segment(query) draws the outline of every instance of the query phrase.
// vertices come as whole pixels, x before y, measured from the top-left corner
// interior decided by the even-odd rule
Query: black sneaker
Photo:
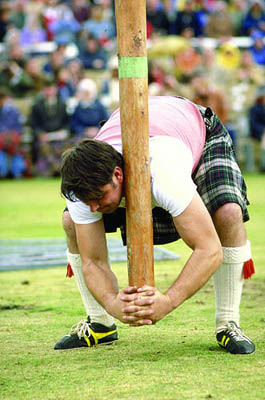
[[[103,325],[98,323],[91,323],[89,317],[87,321],[81,321],[77,324],[72,327],[70,333],[58,341],[55,345],[54,349],[57,350],[77,348],[84,347],[91,347],[97,345],[110,344],[119,339],[118,338],[117,328],[115,324],[109,327]]]
[[[217,340],[220,347],[224,348],[228,352],[235,354],[249,354],[255,352],[255,346],[249,337],[247,337],[234,321],[229,321],[227,324],[227,328],[216,335]]]

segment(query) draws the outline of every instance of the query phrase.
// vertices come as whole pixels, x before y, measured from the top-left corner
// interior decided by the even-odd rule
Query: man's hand
[[[153,311],[150,308],[150,304],[152,304],[154,300],[150,297],[153,295],[153,291],[146,291],[144,296],[138,294],[136,287],[130,286],[124,289],[123,289],[113,298],[108,300],[108,305],[107,310],[110,314],[124,323],[127,324],[136,323],[131,326],[135,326],[150,325],[154,322],[149,318]],[[133,316],[132,309],[134,312],[138,312],[138,315]],[[127,307],[131,307],[128,313],[126,310]]]
[[[136,289],[136,291],[132,292],[130,287],[123,290],[122,300],[126,302],[126,306],[122,310],[125,315],[123,318],[124,322],[130,323],[130,326],[139,326],[146,325],[145,321],[151,321],[152,324],[154,324],[161,319],[166,315],[173,310],[170,300],[168,296],[160,292],[154,287],[146,285],[141,288]]]

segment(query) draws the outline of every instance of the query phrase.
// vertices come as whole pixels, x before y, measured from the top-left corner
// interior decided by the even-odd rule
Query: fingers
[[[151,315],[153,312],[154,311],[150,308],[145,308],[137,306],[132,304],[132,305],[125,306],[122,310],[123,313],[127,315],[130,314],[133,316],[139,317],[140,316]]]
[[[153,295],[155,292],[155,288],[152,287],[148,285],[144,285],[144,286],[137,289],[137,293],[144,293],[146,295]]]
[[[149,296],[150,297],[154,295],[155,294],[154,290],[150,287],[145,287],[137,289],[137,287],[132,287],[128,286],[130,287],[124,288],[121,292],[120,297],[122,301],[129,302],[136,301],[136,300],[145,298]],[[139,305],[145,305],[145,301],[137,303]],[[152,304],[147,302],[146,304]]]
[[[138,327],[146,325],[151,325],[155,324],[152,320],[144,319],[140,320],[139,321],[134,323],[130,323],[129,326],[134,327]]]
[[[123,292],[127,294],[136,293],[137,291],[137,287],[135,286],[129,286],[125,288],[124,287]]]

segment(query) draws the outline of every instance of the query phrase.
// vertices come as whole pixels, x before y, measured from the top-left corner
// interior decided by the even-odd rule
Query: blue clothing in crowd
[[[79,103],[71,116],[70,121],[71,131],[73,135],[78,135],[82,136],[86,128],[93,127],[99,127],[100,122],[108,119],[109,115],[105,107],[97,100],[96,100],[88,104]]]
[[[23,119],[21,115],[16,107],[10,104],[6,103],[3,107],[0,107],[0,134],[7,131],[15,131],[22,134]]]
[[[265,105],[263,104],[254,104],[250,109],[249,115],[250,127],[250,132],[252,137],[257,140],[260,141],[262,137],[265,132]]]

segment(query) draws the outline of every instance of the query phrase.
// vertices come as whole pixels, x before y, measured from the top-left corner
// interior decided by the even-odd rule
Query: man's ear
[[[123,172],[122,168],[121,168],[118,166],[117,165],[114,169],[114,175],[120,184],[121,183],[123,182]]]

